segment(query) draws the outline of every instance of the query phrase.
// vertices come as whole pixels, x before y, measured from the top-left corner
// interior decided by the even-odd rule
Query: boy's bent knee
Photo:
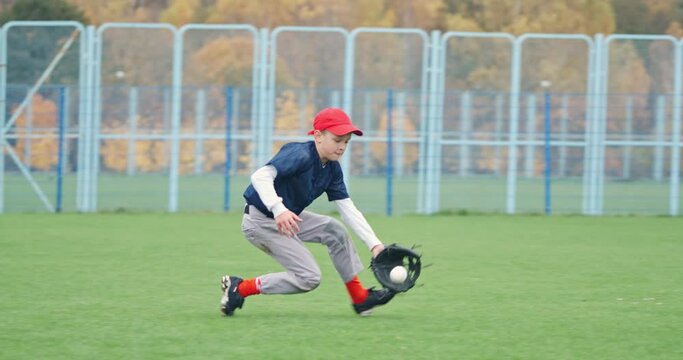
[[[301,290],[305,292],[311,291],[318,287],[321,281],[321,275],[322,274],[319,273],[315,274],[310,274],[304,277],[299,277],[298,280],[299,285]]]

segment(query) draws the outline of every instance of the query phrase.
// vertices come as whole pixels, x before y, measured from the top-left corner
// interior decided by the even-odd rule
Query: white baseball
[[[399,284],[405,282],[406,279],[408,274],[407,275],[407,270],[402,266],[396,266],[391,270],[390,275],[390,280],[395,283]]]

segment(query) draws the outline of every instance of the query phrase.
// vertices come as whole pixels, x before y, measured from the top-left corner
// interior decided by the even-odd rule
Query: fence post
[[[683,44],[680,40],[676,42],[675,49],[674,74],[673,109],[672,129],[670,177],[670,189],[669,214],[672,216],[677,216],[679,212],[680,174],[680,150],[681,128],[681,84],[683,76],[682,71],[683,63]]]
[[[508,167],[506,189],[506,213],[510,214],[514,214],[516,210],[516,188],[518,140],[519,116],[519,96],[521,77],[521,42],[524,38],[518,38],[514,41],[511,68],[511,84],[509,110],[510,114],[508,163]]]
[[[65,130],[66,114],[66,94],[65,87],[61,86],[59,90],[58,136],[57,182],[56,195],[55,212],[62,212],[63,187],[64,161]]]
[[[655,135],[656,143],[654,151],[653,174],[653,179],[657,182],[661,182],[663,178],[663,165],[664,161],[663,157],[664,147],[665,118],[666,106],[666,100],[663,95],[658,95],[656,99]]]
[[[6,36],[4,27],[0,27],[0,214],[4,213],[4,199],[5,177],[5,134],[4,130],[6,121],[5,117],[6,115],[6,72],[7,54],[5,41]]]
[[[223,211],[228,212],[230,208],[230,176],[232,152],[232,143],[231,139],[232,133],[232,111],[233,87],[227,87],[225,91],[226,113],[226,128],[225,153],[224,180],[224,182]]]
[[[535,147],[533,143],[535,140],[536,104],[536,96],[532,94],[527,96],[527,107],[526,137],[527,143],[525,147],[525,178],[531,178],[534,176],[534,167]]]
[[[386,214],[391,217],[393,213],[393,92],[391,88],[387,92],[387,118],[386,161],[387,192],[386,195]]]
[[[551,151],[551,96],[548,87],[551,85],[545,81],[541,85],[545,88],[544,93],[544,161],[545,165],[544,172],[544,211],[546,215],[551,215],[551,174],[552,172]]]
[[[183,36],[176,31],[174,33],[173,62],[172,87],[170,95],[170,104],[164,102],[164,112],[168,111],[170,116],[171,126],[171,154],[169,172],[169,212],[173,213],[178,210],[180,161],[181,142],[180,139],[182,97],[183,69]],[[166,91],[163,98],[166,99]]]

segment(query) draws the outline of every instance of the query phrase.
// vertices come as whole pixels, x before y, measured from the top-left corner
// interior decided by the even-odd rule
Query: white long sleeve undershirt
[[[375,246],[381,244],[381,242],[378,238],[365,218],[355,205],[350,198],[345,198],[347,199],[335,200],[335,202],[341,215],[342,219],[358,236],[366,245],[370,250]]]
[[[274,181],[277,175],[277,169],[271,165],[267,165],[254,172],[251,176],[251,182],[259,197],[268,210],[272,212],[275,217],[288,210],[283,203],[282,198],[277,195],[274,186]],[[366,245],[370,249],[381,243],[367,221],[362,214],[356,207],[350,198],[349,198],[334,201],[337,206],[343,220],[358,236]]]
[[[277,169],[271,165],[267,165],[254,172],[251,176],[251,182],[259,197],[268,210],[272,212],[275,218],[276,217],[288,210],[282,203],[283,199],[277,195],[274,186],[274,181],[277,175]]]

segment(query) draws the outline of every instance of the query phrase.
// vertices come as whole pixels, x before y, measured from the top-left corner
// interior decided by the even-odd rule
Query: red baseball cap
[[[355,126],[354,126],[349,117],[344,111],[338,108],[333,108],[329,107],[322,110],[315,116],[313,124],[314,129],[308,132],[308,135],[312,135],[315,130],[323,131],[326,130],[338,136],[342,136],[351,133],[359,136],[363,136],[363,132]]]

